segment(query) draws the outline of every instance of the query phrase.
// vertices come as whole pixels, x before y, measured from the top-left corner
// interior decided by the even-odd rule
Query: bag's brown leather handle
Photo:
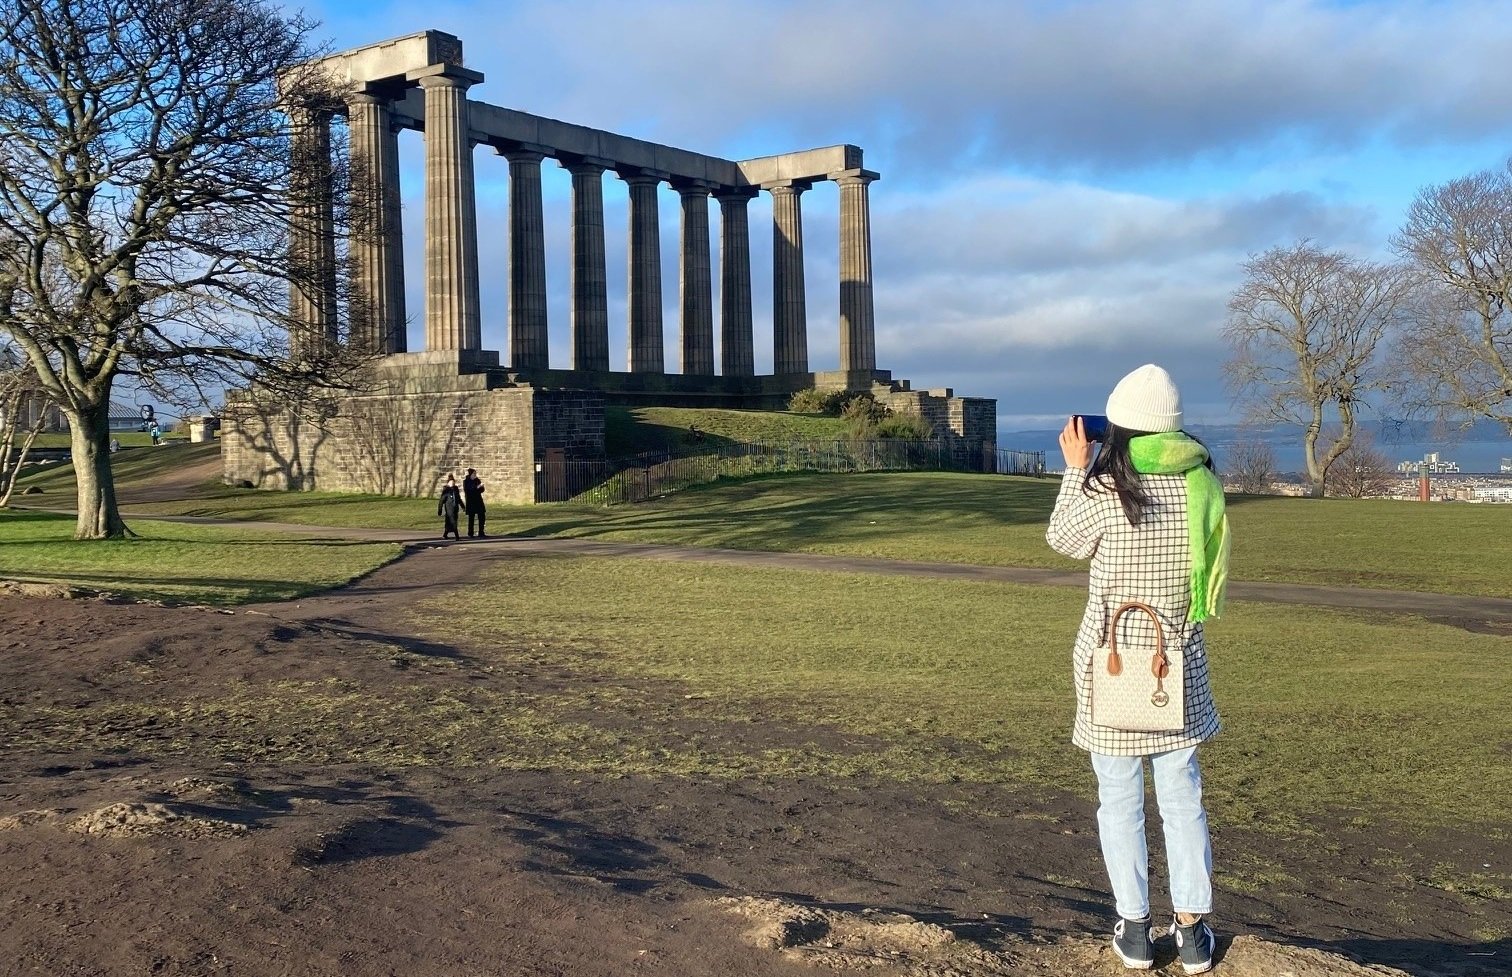
[[[1162,680],[1168,675],[1169,665],[1164,646],[1163,626],[1159,617],[1155,610],[1147,604],[1139,602],[1125,602],[1114,611],[1107,624],[1107,642],[1109,652],[1107,668],[1110,675],[1120,675],[1122,670],[1122,662],[1117,646],[1117,625],[1122,615],[1131,610],[1139,610],[1148,615],[1155,627],[1156,635],[1156,649],[1152,657],[1151,666],[1152,673],[1158,680]],[[1157,690],[1161,687],[1158,681]]]

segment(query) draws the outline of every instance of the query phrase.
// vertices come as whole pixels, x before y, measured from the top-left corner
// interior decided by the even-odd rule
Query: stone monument
[[[951,390],[916,391],[875,366],[869,188],[879,175],[865,168],[860,147],[843,145],[741,161],[721,159],[475,101],[468,93],[484,76],[464,66],[461,40],[443,32],[427,31],[327,56],[311,65],[347,87],[343,105],[289,105],[294,135],[296,207],[289,259],[308,270],[291,294],[291,349],[336,340],[338,305],[332,195],[319,192],[319,160],[329,161],[331,124],[344,113],[349,127],[354,213],[371,214],[370,228],[352,241],[348,339],[376,352],[377,386],[315,416],[292,405],[272,412],[243,398],[230,398],[222,431],[225,480],[264,487],[429,495],[446,473],[477,467],[498,503],[536,502],[537,473],[548,457],[603,457],[605,404],[782,408],[794,391],[806,388],[868,390],[897,411],[918,413],[961,452],[989,459],[996,440],[995,400],[954,396]],[[839,371],[810,372],[801,196],[820,180],[839,184]],[[482,347],[473,155],[480,145],[505,158],[509,176],[508,357]],[[549,157],[571,173],[571,366],[549,360],[541,164]],[[407,129],[424,137],[424,351],[407,349],[398,140]],[[611,370],[603,211],[605,173],[624,183],[629,202],[628,337],[624,371]],[[748,203],[763,190],[771,195],[773,216],[773,374],[754,372]],[[665,182],[681,196],[680,373],[665,370],[658,187]],[[709,199],[719,203],[719,345],[716,359]]]

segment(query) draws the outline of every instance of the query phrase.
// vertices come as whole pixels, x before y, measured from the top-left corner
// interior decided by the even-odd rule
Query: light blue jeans
[[[1194,747],[1149,756],[1166,845],[1173,910],[1179,913],[1204,914],[1212,912],[1212,857],[1206,816],[1201,799],[1201,779]],[[1104,860],[1120,917],[1137,921],[1149,917],[1148,864],[1144,811],[1145,793],[1144,756],[1110,756],[1093,753],[1090,758],[1099,783],[1099,831]]]

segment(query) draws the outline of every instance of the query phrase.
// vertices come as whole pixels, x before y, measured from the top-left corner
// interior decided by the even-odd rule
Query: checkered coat
[[[1118,756],[1148,755],[1193,746],[1215,735],[1220,727],[1210,688],[1202,623],[1188,623],[1191,560],[1186,507],[1185,475],[1142,475],[1142,485],[1153,500],[1137,527],[1130,524],[1112,487],[1096,488],[1090,495],[1083,491],[1085,468],[1067,467],[1046,535],[1049,545],[1064,556],[1091,560],[1088,599],[1072,653],[1077,703],[1072,743],[1093,753]],[[1149,604],[1163,620],[1168,651],[1181,648],[1184,665],[1185,729],[1172,732],[1130,732],[1093,725],[1090,720],[1091,663],[1113,609],[1130,600]],[[1154,650],[1153,625],[1144,613],[1123,614],[1119,624],[1119,646]]]

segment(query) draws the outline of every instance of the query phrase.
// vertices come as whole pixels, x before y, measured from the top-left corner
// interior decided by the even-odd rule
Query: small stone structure
[[[311,343],[338,341],[333,199],[320,173],[329,167],[332,121],[344,113],[350,129],[353,213],[370,215],[351,245],[352,291],[346,302],[350,339],[379,354],[375,389],[333,407],[254,404],[254,397],[230,398],[222,430],[225,481],[267,487],[429,495],[446,473],[476,467],[500,502],[534,502],[537,469],[547,457],[603,457],[605,404],[781,408],[793,391],[808,388],[870,390],[896,410],[917,413],[973,457],[989,457],[996,438],[995,400],[955,397],[950,390],[920,392],[876,369],[868,187],[879,175],[864,168],[861,148],[845,145],[735,162],[473,101],[466,94],[484,75],[463,66],[461,40],[443,32],[427,31],[329,56],[311,65],[348,86],[344,105],[290,105],[296,164],[291,258],[306,285],[291,292],[295,355]],[[840,186],[839,371],[814,373],[809,368],[801,197],[819,180]],[[473,147],[488,146],[509,162],[508,360],[482,347]],[[571,368],[549,363],[541,162],[549,156],[572,173]],[[425,351],[407,350],[397,139],[402,130],[420,130],[425,137]],[[625,372],[610,370],[602,179],[610,171],[626,184],[629,199],[628,346]],[[755,375],[747,203],[762,190],[773,198],[773,375]],[[666,182],[681,194],[681,373],[665,371],[658,187]],[[709,199],[719,208],[720,340],[716,365]]]

